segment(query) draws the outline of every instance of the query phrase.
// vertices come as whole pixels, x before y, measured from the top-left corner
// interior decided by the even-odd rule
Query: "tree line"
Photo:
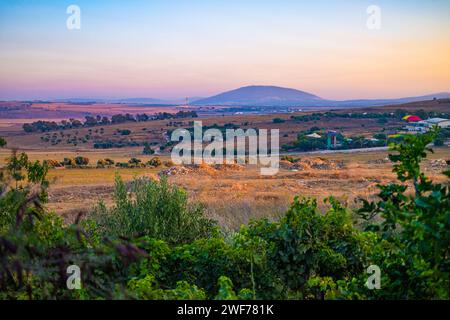
[[[52,121],[47,121],[41,120],[31,123],[27,123],[22,126],[23,130],[28,133],[35,132],[45,132],[86,127],[92,127],[102,125],[117,124],[129,122],[142,122],[156,120],[192,118],[199,117],[195,111],[180,111],[176,113],[159,112],[153,115],[141,114],[132,115],[128,113],[124,114],[118,114],[114,115],[109,118],[106,116],[85,116],[84,122],[77,119],[72,119],[64,120],[59,123]]]

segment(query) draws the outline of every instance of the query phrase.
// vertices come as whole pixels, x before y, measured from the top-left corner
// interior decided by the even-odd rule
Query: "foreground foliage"
[[[334,198],[326,199],[329,209],[325,212],[319,212],[316,200],[296,198],[290,208],[279,221],[261,220],[254,221],[232,234],[223,235],[212,222],[204,217],[201,207],[188,204],[185,192],[165,181],[137,180],[128,186],[118,178],[116,182],[115,204],[109,209],[101,203],[87,219],[78,218],[73,225],[65,225],[59,216],[45,210],[47,165],[37,162],[31,163],[25,155],[13,154],[2,176],[0,204],[0,298],[5,299],[448,299],[450,295],[450,207],[449,186],[433,183],[420,171],[420,161],[427,156],[427,146],[437,134],[433,132],[419,136],[407,136],[401,143],[391,146],[396,153],[391,156],[399,183],[380,186],[379,200],[375,202],[364,201],[356,213],[359,219]],[[81,269],[81,290],[69,290],[66,285],[69,275],[66,268],[75,264]],[[371,290],[365,285],[369,275],[366,271],[373,264],[381,269],[381,289]]]
[[[104,203],[100,203],[89,216],[98,223],[98,232],[105,236],[124,237],[135,238],[139,236],[147,236],[163,240],[173,244],[189,242],[201,237],[206,238],[212,236],[214,223],[210,220],[203,217],[203,211],[201,205],[189,205],[186,192],[174,185],[170,185],[165,177],[159,182],[145,178],[137,179],[127,186],[120,177],[116,177],[114,205],[110,210]]]

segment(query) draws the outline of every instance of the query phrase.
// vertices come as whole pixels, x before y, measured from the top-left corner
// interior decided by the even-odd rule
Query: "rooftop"
[[[427,121],[425,122],[432,123],[439,123],[445,121],[450,121],[449,119],[439,118],[431,118],[424,121]]]

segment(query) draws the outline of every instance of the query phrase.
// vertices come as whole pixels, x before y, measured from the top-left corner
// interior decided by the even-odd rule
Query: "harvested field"
[[[199,202],[204,205],[208,216],[214,218],[224,227],[234,229],[254,218],[264,217],[275,218],[286,210],[295,196],[317,197],[321,207],[325,206],[322,201],[326,197],[333,195],[353,208],[356,198],[374,199],[377,192],[377,184],[395,181],[391,163],[385,160],[388,152],[370,152],[354,154],[328,154],[320,157],[312,156],[305,156],[296,161],[297,167],[282,167],[276,176],[262,176],[256,166],[218,166],[198,165],[151,168],[119,169],[115,168],[95,169],[52,169],[49,174],[52,183],[49,207],[61,214],[68,220],[73,219],[79,212],[87,212],[99,201],[103,201],[108,205],[112,202],[114,178],[119,174],[126,182],[136,177],[146,177],[157,179],[162,175],[166,175],[170,181],[186,189],[191,201]],[[450,158],[450,147],[439,148],[425,161],[423,166],[426,173],[436,181],[448,182],[441,173],[445,169],[444,162]]]

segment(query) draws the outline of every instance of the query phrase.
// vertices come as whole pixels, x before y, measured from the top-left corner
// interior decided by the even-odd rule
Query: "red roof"
[[[406,121],[411,122],[415,122],[422,121],[422,119],[420,117],[416,116],[409,116],[406,120]]]

